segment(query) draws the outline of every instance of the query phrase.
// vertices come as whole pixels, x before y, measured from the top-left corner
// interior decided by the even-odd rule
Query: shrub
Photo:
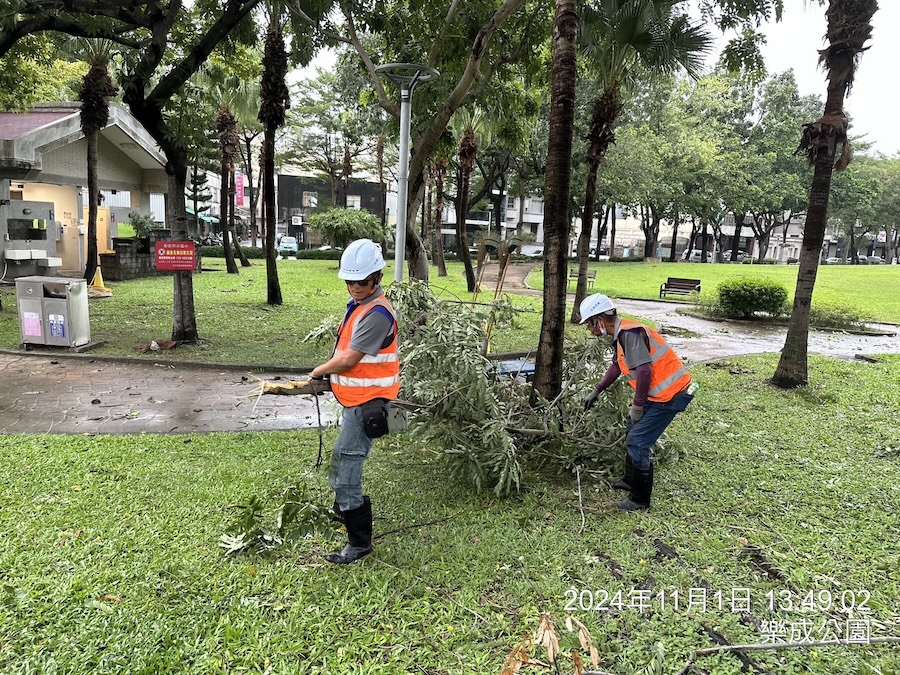
[[[775,317],[785,313],[788,294],[786,288],[777,282],[763,279],[743,278],[737,278],[722,282],[717,288],[720,309],[727,315],[748,318],[759,312],[765,312]]]
[[[220,245],[216,246],[201,246],[200,251],[202,257],[219,258],[224,258],[225,255],[223,246]],[[248,259],[262,259],[265,257],[263,249],[254,247],[241,247],[244,253]]]
[[[134,230],[135,236],[142,238],[149,237],[150,231],[157,226],[151,214],[137,211],[133,211],[129,213],[130,224]]]
[[[866,323],[874,319],[870,316],[865,314],[858,309],[844,305],[827,303],[815,303],[811,306],[809,321],[811,326],[843,329],[864,328]]]
[[[617,256],[612,256],[609,258],[609,262],[614,263],[644,262],[644,257],[642,256],[621,257]]]
[[[295,259],[328,260],[340,260],[342,254],[342,250],[334,249],[319,250],[317,249],[305,249],[298,251],[295,255]]]

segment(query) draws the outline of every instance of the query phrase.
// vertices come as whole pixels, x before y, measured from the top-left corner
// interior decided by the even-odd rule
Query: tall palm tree
[[[264,127],[264,138],[262,152],[262,180],[267,278],[267,304],[281,305],[283,301],[276,265],[275,234],[276,219],[275,202],[275,134],[277,129],[284,124],[286,113],[290,103],[286,78],[288,63],[282,24],[283,6],[276,0],[269,9],[269,26],[266,34],[260,92],[261,101],[258,118]]]
[[[214,124],[219,147],[219,167],[221,188],[220,205],[220,223],[222,227],[224,252],[227,273],[237,274],[238,270],[234,257],[236,252],[243,267],[249,267],[250,263],[240,246],[235,230],[234,218],[235,164],[241,153],[241,138],[238,128],[252,125],[259,110],[259,83],[249,82],[243,78],[228,72],[220,66],[212,65],[197,73],[193,81],[218,108]]]
[[[571,183],[571,155],[575,109],[575,97],[578,21],[575,0],[556,0],[552,49],[551,104],[544,196],[544,280],[543,312],[535,370],[534,389],[547,400],[554,400],[561,390],[565,320],[566,270],[566,253],[568,237],[568,202]]]
[[[109,101],[119,91],[109,74],[108,65],[114,44],[106,40],[95,40],[81,39],[77,41],[79,50],[89,58],[89,69],[83,80],[79,97],[81,101],[80,112],[80,124],[87,143],[88,228],[87,233],[87,252],[84,277],[88,284],[92,283],[96,273],[99,260],[97,219],[100,200],[100,190],[98,180],[98,150],[100,131],[107,125],[109,117]]]
[[[438,277],[447,277],[446,265],[443,253],[443,244],[441,232],[444,203],[444,181],[447,174],[448,160],[444,158],[437,158],[434,163],[432,169],[434,184],[433,190],[436,194],[432,238],[432,248],[433,262],[438,267]]]
[[[235,262],[231,243],[238,244],[233,227],[233,198],[235,187],[235,158],[238,154],[240,140],[237,130],[237,122],[227,102],[222,101],[215,122],[220,154],[220,172],[221,180],[220,203],[220,218],[223,234],[223,246],[226,263],[226,271],[231,274],[238,274],[239,270]]]
[[[833,170],[842,170],[849,165],[852,155],[847,134],[848,122],[844,109],[844,100],[853,83],[859,59],[872,32],[872,18],[879,7],[876,0],[830,0],[826,11],[828,48],[820,51],[820,62],[827,74],[827,96],[822,117],[815,122],[805,125],[798,150],[805,154],[814,171],[810,193],[792,312],[784,347],[772,381],[778,386],[786,388],[806,385],[808,381],[808,336],[810,308],[825,231]]]
[[[469,203],[471,175],[476,163],[479,139],[488,144],[492,131],[489,124],[481,109],[462,109],[454,117],[450,125],[459,137],[457,155],[459,166],[459,177],[456,224],[456,234],[457,254],[463,262],[469,292],[475,292],[475,277],[468,245],[468,237],[466,219],[469,209]]]
[[[680,0],[595,0],[584,7],[581,15],[582,50],[600,93],[593,103],[586,156],[588,170],[582,215],[582,227],[577,248],[579,275],[571,321],[580,322],[579,305],[587,291],[587,271],[590,237],[595,209],[597,173],[610,147],[615,141],[615,127],[623,111],[623,91],[635,82],[636,66],[643,76],[663,75],[683,69],[693,78],[700,74],[704,58],[712,45],[711,35],[702,26],[692,24],[687,15],[679,13]]]

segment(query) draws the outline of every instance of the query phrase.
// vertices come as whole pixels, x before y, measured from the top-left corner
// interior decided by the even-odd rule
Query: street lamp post
[[[418,83],[430,81],[440,75],[434,68],[418,64],[406,63],[389,63],[375,68],[376,72],[385,76],[399,87],[401,96],[400,113],[400,139],[399,156],[397,224],[395,243],[395,282],[402,282],[405,259],[405,248],[409,161],[409,142],[411,119],[411,102],[413,90]]]

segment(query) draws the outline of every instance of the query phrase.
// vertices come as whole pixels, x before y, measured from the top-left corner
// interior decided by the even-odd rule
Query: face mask
[[[607,331],[604,324],[600,323],[600,336],[604,336],[608,335]]]

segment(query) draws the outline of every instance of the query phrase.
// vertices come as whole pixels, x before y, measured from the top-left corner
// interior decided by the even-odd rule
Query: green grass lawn
[[[337,278],[337,261],[299,260],[278,261],[278,269],[283,298],[282,306],[266,305],[266,271],[263,261],[254,261],[250,268],[241,268],[239,276],[224,273],[224,259],[204,259],[204,267],[215,269],[194,276],[194,298],[201,344],[165,352],[163,359],[174,361],[191,361],[283,366],[313,366],[328,357],[333,346],[301,342],[302,338],[329,316],[336,321],[342,316],[348,298],[345,284]],[[89,306],[92,340],[105,343],[90,353],[137,357],[139,347],[153,340],[165,340],[171,337],[173,290],[171,277],[155,277],[124,282],[106,282],[113,290],[113,297],[90,299]],[[540,298],[511,296],[512,304],[522,310],[516,322],[516,331],[495,331],[492,351],[527,350],[536,346],[540,327]],[[431,287],[440,300],[450,301],[472,300],[467,292],[461,263],[450,263],[448,276],[442,278],[432,269]],[[19,343],[19,327],[13,286],[2,286],[0,290],[3,306],[0,316],[0,347],[13,348]],[[485,288],[479,301],[490,301],[494,291]],[[385,279],[393,279],[393,264],[385,269]]]
[[[566,654],[578,641],[562,627],[568,613],[586,623],[601,654],[601,670],[621,674],[643,672],[658,642],[665,648],[661,674],[677,674],[692,650],[715,645],[713,633],[735,644],[764,642],[766,632],[807,628],[813,638],[845,625],[849,615],[870,619],[872,636],[900,635],[900,580],[897,535],[900,529],[900,438],[895,412],[900,408],[900,357],[869,365],[811,358],[811,385],[794,391],[775,390],[766,383],[778,357],[768,355],[693,366],[701,394],[670,430],[687,452],[676,462],[660,468],[651,512],[616,514],[604,483],[582,474],[585,527],[582,532],[576,480],[530,473],[521,494],[504,500],[447,480],[444,460],[406,435],[377,442],[365,479],[376,511],[376,552],[350,568],[326,565],[319,556],[341,542],[339,532],[317,534],[275,554],[226,558],[216,544],[234,516],[230,506],[258,494],[274,508],[283,487],[298,483],[323,505],[332,502],[324,472],[312,469],[317,443],[315,432],[218,434],[203,436],[9,436],[0,438],[0,673],[24,673],[423,673],[452,675],[498,673],[507,653],[537,626],[540,611],[552,614]],[[900,673],[900,644],[827,647],[747,653],[765,673]],[[697,659],[698,672],[728,675],[742,672],[737,656],[723,654]],[[731,589],[748,589],[750,613],[730,611]],[[646,612],[627,606],[644,590],[652,597]],[[659,596],[670,604],[678,592],[680,609],[659,606]]]
[[[284,304],[275,308],[266,304],[265,266],[261,260],[234,276],[224,273],[224,259],[204,259],[204,267],[216,270],[194,276],[194,297],[201,344],[152,355],[153,360],[216,362],[278,367],[315,365],[328,357],[332,346],[301,342],[303,337],[330,315],[336,322],[347,299],[345,285],[336,277],[337,261],[295,260],[278,261],[278,269]],[[171,337],[173,281],[167,276],[122,282],[109,282],[114,296],[89,300],[91,339],[105,343],[91,353],[137,357],[139,346]],[[703,281],[703,297],[710,297],[719,282],[733,275],[749,274],[782,280],[792,293],[797,266],[644,263],[640,264],[592,264],[598,272],[594,290],[618,297],[657,299],[659,284],[668,276],[697,276]],[[900,284],[900,266],[834,266],[820,268],[814,302],[858,307],[874,319],[900,323],[900,304],[896,300]],[[541,298],[509,294],[512,303],[519,311],[513,329],[493,332],[491,352],[526,351],[536,348],[541,322]],[[452,302],[472,300],[466,289],[461,263],[448,263],[448,277],[438,277],[435,268],[431,269],[430,286],[440,300]],[[13,348],[20,342],[14,286],[1,286],[0,293],[4,308],[0,312],[0,347]],[[526,281],[533,289],[542,287],[542,266],[537,263]],[[494,290],[486,283],[478,300],[489,302]],[[393,266],[390,262],[385,270],[385,279],[393,279]],[[578,334],[580,327],[569,325],[567,331]]]
[[[621,298],[658,299],[660,285],[669,277],[696,278],[702,281],[702,299],[715,299],[717,285],[725,280],[743,276],[778,281],[788,290],[789,298],[793,298],[798,267],[794,265],[750,265],[671,263],[592,263],[589,268],[597,271],[594,291]],[[819,267],[813,298],[813,304],[850,307],[873,320],[900,324],[900,265],[833,265]],[[534,288],[543,288],[543,268],[538,264],[528,278],[528,285]],[[569,287],[574,290],[574,282]]]

